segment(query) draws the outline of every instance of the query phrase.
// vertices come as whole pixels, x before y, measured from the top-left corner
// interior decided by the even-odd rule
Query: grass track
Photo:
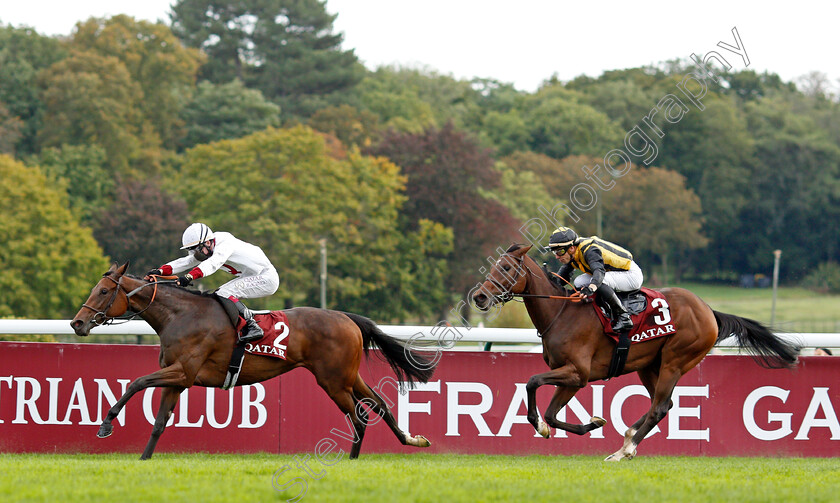
[[[144,502],[179,501],[220,502],[285,501],[298,495],[304,485],[294,483],[296,477],[307,479],[307,490],[300,501],[472,502],[477,501],[666,502],[730,501],[745,502],[836,502],[840,493],[840,463],[837,459],[641,457],[621,464],[604,463],[600,457],[447,455],[363,455],[358,461],[341,460],[332,466],[324,466],[310,458],[309,465],[321,478],[315,481],[296,465],[293,455],[255,455],[158,454],[150,461],[140,462],[137,455],[72,455],[0,454],[0,501]],[[286,464],[290,468],[275,478],[275,473]],[[279,492],[271,485],[279,487],[288,483],[289,489]]]

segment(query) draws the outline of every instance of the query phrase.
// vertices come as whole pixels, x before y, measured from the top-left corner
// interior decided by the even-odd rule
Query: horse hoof
[[[612,454],[610,455],[603,460],[606,462],[617,462],[621,461],[622,458],[616,455],[616,454]]]
[[[595,424],[598,428],[602,427],[608,423],[605,419],[595,416],[597,417],[594,417],[590,418],[590,423]]]
[[[550,436],[550,429],[546,423],[544,421],[540,420],[537,430],[538,433],[545,438],[549,438]]]
[[[415,441],[415,446],[417,447],[424,448],[429,447],[431,446],[431,442],[425,437],[421,435],[416,435],[418,436],[414,437]]]
[[[110,424],[102,424],[100,427],[99,431],[97,433],[97,437],[100,438],[105,438],[109,436],[113,433],[113,426]]]

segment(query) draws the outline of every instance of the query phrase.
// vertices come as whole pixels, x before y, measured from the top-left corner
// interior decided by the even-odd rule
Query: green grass
[[[283,501],[297,496],[304,485],[292,483],[286,491],[274,490],[298,477],[308,481],[302,501],[475,502],[489,501],[660,502],[736,501],[740,502],[836,502],[840,493],[840,462],[835,459],[642,457],[617,464],[603,462],[600,457],[571,456],[401,455],[364,455],[357,461],[342,459],[332,466],[323,466],[310,457],[308,466],[320,477],[317,481],[296,466],[293,455],[267,455],[158,454],[150,461],[140,462],[135,455],[68,455],[0,454],[0,500],[7,502],[29,501],[120,502],[198,501],[202,502]],[[275,478],[275,473],[286,464],[291,468]]]

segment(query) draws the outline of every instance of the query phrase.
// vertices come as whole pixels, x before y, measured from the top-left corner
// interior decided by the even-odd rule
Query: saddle
[[[647,309],[647,299],[643,292],[639,289],[625,292],[615,292],[624,307],[631,316],[637,315],[643,312]],[[600,298],[596,298],[596,302],[605,312],[609,314],[609,318],[614,318],[611,313],[609,306],[602,302]]]

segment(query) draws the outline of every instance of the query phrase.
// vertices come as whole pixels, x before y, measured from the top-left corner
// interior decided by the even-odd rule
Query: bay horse
[[[128,263],[119,266],[115,262],[93,288],[89,297],[70,324],[77,336],[87,336],[92,327],[104,324],[132,310],[145,320],[160,336],[160,370],[138,378],[129,385],[124,394],[110,409],[96,435],[103,439],[113,432],[112,422],[133,395],[148,387],[163,387],[161,401],[149,441],[140,459],[150,458],[182,391],[192,386],[222,387],[236,340],[235,330],[222,304],[212,297],[171,285],[153,282],[127,275]],[[304,367],[314,375],[318,384],[350,419],[356,432],[350,454],[351,459],[358,458],[367,423],[367,413],[358,404],[363,403],[383,418],[403,446],[428,447],[431,443],[422,435],[410,436],[401,430],[384,400],[366,384],[358,373],[363,351],[366,355],[371,346],[377,346],[399,380],[411,387],[417,382],[426,383],[434,371],[434,364],[401,342],[383,333],[371,320],[359,315],[309,307],[286,309],[290,331],[285,360],[256,355],[246,354],[236,386],[250,384],[270,379],[298,367]]]
[[[580,435],[606,425],[605,419],[593,417],[587,425],[573,424],[557,420],[557,414],[577,392],[590,382],[607,378],[615,343],[605,335],[594,309],[573,296],[566,296],[565,289],[555,284],[527,253],[531,247],[514,244],[494,264],[481,286],[471,297],[478,309],[487,310],[516,296],[521,296],[531,319],[542,339],[543,357],[550,371],[532,376],[526,386],[527,394],[528,420],[543,437],[550,438],[549,426]],[[622,374],[636,372],[651,398],[651,408],[626,431],[622,448],[607,457],[604,461],[619,461],[634,458],[637,447],[646,436],[665,416],[672,406],[671,395],[679,379],[700,362],[718,341],[734,335],[740,348],[747,350],[760,365],[767,368],[793,368],[797,365],[799,348],[785,341],[756,321],[715,311],[693,293],[681,288],[665,288],[660,290],[666,299],[677,330],[674,334],[631,345]],[[555,385],[556,389],[545,414],[545,422],[540,418],[536,404],[536,390],[543,385]]]

